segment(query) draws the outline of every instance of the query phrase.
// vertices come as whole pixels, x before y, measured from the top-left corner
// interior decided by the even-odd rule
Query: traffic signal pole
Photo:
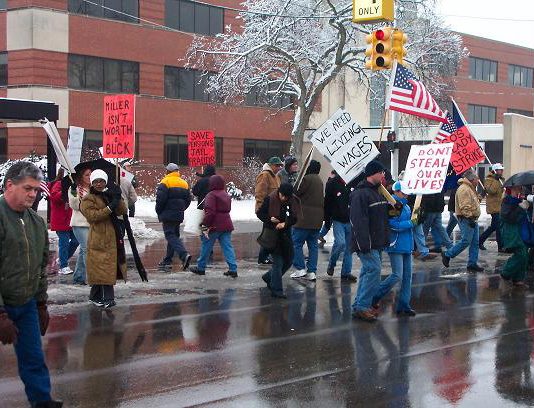
[[[397,180],[399,173],[399,150],[398,146],[399,128],[399,112],[392,110],[390,111],[391,129],[395,134],[396,139],[394,143],[394,147],[390,153],[390,170],[393,180]],[[395,17],[393,21],[393,28],[397,27],[396,9],[395,12]]]

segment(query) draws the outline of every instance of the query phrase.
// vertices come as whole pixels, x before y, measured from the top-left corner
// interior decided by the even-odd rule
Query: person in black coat
[[[197,199],[197,209],[204,209],[204,204],[203,202],[207,194],[209,193],[210,189],[209,190],[210,182],[209,184],[210,177],[216,174],[216,168],[212,165],[207,165],[204,170],[204,173],[197,173],[198,176],[202,178],[194,185],[192,189],[192,193]]]
[[[425,215],[425,219],[423,223],[423,229],[425,240],[430,230],[434,241],[434,246],[430,252],[441,253],[441,247],[445,246],[448,250],[453,244],[442,223],[442,215],[445,206],[444,193],[440,192],[434,194],[424,195],[422,201],[422,205]]]

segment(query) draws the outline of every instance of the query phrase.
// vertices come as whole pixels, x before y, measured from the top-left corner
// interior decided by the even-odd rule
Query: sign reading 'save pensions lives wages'
[[[346,183],[348,183],[364,171],[366,165],[380,153],[371,139],[360,126],[351,116],[350,113],[340,108],[336,113],[318,129],[308,137],[316,149],[320,151]]]
[[[443,144],[412,145],[406,166],[404,177],[407,187],[405,192],[415,194],[432,194],[441,192],[444,184],[454,144],[452,143],[447,143]]]

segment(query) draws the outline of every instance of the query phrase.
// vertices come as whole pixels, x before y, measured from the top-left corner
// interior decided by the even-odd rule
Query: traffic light
[[[384,28],[377,30],[366,36],[366,42],[370,44],[365,53],[370,59],[366,62],[366,67],[374,71],[379,70],[389,69],[392,67],[393,61],[391,53],[392,47],[392,37],[393,27],[384,27]]]
[[[396,59],[399,64],[403,64],[403,59],[407,52],[404,46],[407,40],[407,36],[402,30],[398,29],[394,29],[392,36],[392,43],[391,54],[393,59]]]

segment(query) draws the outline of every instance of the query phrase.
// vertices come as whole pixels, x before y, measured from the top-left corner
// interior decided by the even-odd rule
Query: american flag
[[[386,108],[421,117],[446,123],[445,113],[439,107],[436,102],[424,86],[411,71],[396,62],[392,71],[392,78],[390,78],[390,85],[388,95],[386,99]]]
[[[440,125],[438,132],[433,142],[434,143],[444,143],[445,140],[449,138],[451,134],[458,130],[457,126],[454,122],[452,115],[447,111],[446,116],[447,122]]]
[[[43,180],[43,181],[40,182],[40,188],[42,192],[43,197],[48,197],[50,194],[49,188],[47,182]]]

